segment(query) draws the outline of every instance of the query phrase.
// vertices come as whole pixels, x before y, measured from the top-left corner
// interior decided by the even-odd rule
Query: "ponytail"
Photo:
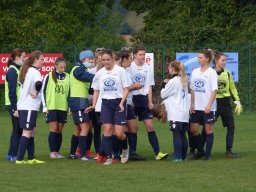
[[[188,85],[187,77],[185,72],[185,68],[183,63],[179,61],[175,60],[173,61],[169,64],[169,67],[173,67],[174,68],[177,73],[178,71],[178,73],[181,78],[181,80],[184,88],[185,87]]]
[[[56,68],[54,68],[52,72],[52,78],[55,83],[56,85],[57,83],[57,77],[56,72]]]

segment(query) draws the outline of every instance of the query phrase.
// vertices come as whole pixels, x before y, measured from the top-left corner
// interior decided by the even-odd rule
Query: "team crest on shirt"
[[[117,91],[117,88],[115,86],[116,82],[115,79],[110,77],[110,78],[105,79],[104,82],[104,91]]]
[[[224,80],[218,80],[218,89],[217,93],[219,94],[227,92],[226,91],[225,89],[227,85],[227,82]]]
[[[202,79],[195,79],[194,82],[195,92],[203,92],[204,94],[205,90],[205,81]]]
[[[145,80],[145,76],[144,75],[139,73],[140,74],[136,74],[134,77],[134,81],[136,81],[133,83],[137,82],[141,82],[139,83],[144,84]]]

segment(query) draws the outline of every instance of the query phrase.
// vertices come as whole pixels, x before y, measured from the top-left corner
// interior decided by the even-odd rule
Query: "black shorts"
[[[192,113],[190,119],[190,123],[197,123],[202,124],[200,123],[207,124],[213,124],[215,120],[215,111],[210,111],[210,113],[205,113],[204,111],[200,111],[196,110],[195,113]]]
[[[136,115],[138,116],[139,120],[140,121],[148,119],[153,119],[153,115],[151,110],[149,108],[148,103],[149,105],[148,99],[148,95],[134,95],[133,97],[133,101],[135,108],[134,110]]]
[[[121,98],[117,99],[102,99],[101,113],[100,120],[102,124],[106,124],[121,125],[126,125],[126,103],[124,103],[124,109],[121,113],[120,110],[119,105],[121,101]]]
[[[216,121],[218,117],[221,116],[222,122],[224,127],[231,126],[231,127],[234,126],[234,118],[232,110],[232,106],[231,106],[229,97],[225,98],[217,99],[217,104],[216,119]]]
[[[79,110],[73,111],[72,114],[75,126],[76,125],[78,125],[82,123],[89,122],[90,122],[89,118],[89,114],[88,113],[84,113],[84,110],[86,109],[81,109]]]
[[[136,119],[136,115],[131,105],[127,105],[127,115],[126,120],[129,120]]]
[[[46,123],[53,122],[63,123],[63,124],[67,123],[67,111],[57,110],[48,110],[48,114],[46,114]]]
[[[20,128],[27,130],[33,130],[36,126],[36,121],[38,113],[38,111],[28,110],[20,110],[18,111],[19,113],[19,118]]]
[[[184,131],[182,132],[188,131],[189,127],[189,123],[183,122],[174,121],[170,121],[170,129],[173,131],[179,130],[180,131]]]

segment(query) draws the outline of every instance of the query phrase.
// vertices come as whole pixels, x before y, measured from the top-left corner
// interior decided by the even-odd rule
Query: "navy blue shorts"
[[[126,120],[129,120],[136,119],[136,115],[134,111],[134,110],[131,105],[127,105],[127,115]]]
[[[140,121],[148,119],[153,119],[153,115],[151,110],[149,108],[148,103],[149,105],[148,99],[148,95],[144,96],[145,95],[133,95],[133,101],[135,108],[134,110],[139,119],[139,121]]]
[[[196,110],[195,113],[192,113],[190,119],[190,123],[197,123],[201,124],[199,123],[208,124],[213,124],[215,120],[215,111],[211,111],[211,112],[206,114],[204,111],[200,111]]]
[[[122,112],[118,112],[120,111],[119,105],[121,101],[121,99],[102,99],[101,113],[100,118],[101,123],[105,124],[122,125],[126,125],[126,116],[127,112],[126,107],[126,103],[124,103],[124,109]]]
[[[46,123],[53,122],[63,123],[63,124],[67,123],[67,111],[57,110],[48,110],[48,114],[46,114]]]
[[[19,118],[20,128],[27,130],[33,130],[36,126],[36,121],[38,113],[38,111],[28,110],[20,110],[18,111],[19,113]]]
[[[174,121],[170,121],[170,129],[173,131],[177,130],[184,131],[188,131],[189,127],[189,123],[183,122]]]
[[[86,109],[82,109],[74,111],[72,113],[74,124],[77,125],[82,124],[80,123],[90,122],[89,118],[89,114],[88,113],[84,113],[84,110]]]

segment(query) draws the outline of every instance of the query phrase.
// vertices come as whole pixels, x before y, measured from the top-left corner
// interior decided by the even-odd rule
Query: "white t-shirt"
[[[164,104],[166,109],[168,121],[170,121],[189,122],[189,104],[188,91],[188,87],[183,87],[180,76],[176,76],[169,80],[169,81],[161,91],[161,98],[164,99]]]
[[[130,91],[128,95],[126,100],[128,105],[131,105],[132,103],[133,91]],[[130,73],[129,74],[129,70],[126,69],[129,82],[132,86],[133,83],[132,82],[132,77]]]
[[[155,85],[154,78],[151,69],[149,65],[145,63],[141,66],[136,65],[135,62],[132,62],[130,67],[127,69],[131,75],[132,77],[132,82],[134,83],[139,82],[141,83],[143,87],[141,89],[133,91],[133,95],[147,95],[149,92],[149,87],[153,85]]]
[[[35,83],[38,81],[42,81],[42,78],[40,73],[37,69],[33,67],[29,67],[28,71],[26,75],[24,83],[21,86],[20,93],[20,97],[17,104],[17,109],[20,110],[30,110],[39,111],[39,110],[41,103],[42,96],[40,91],[35,99],[32,98],[30,94],[31,92],[35,92],[36,91],[35,87]]]
[[[201,68],[197,68],[192,71],[190,83],[190,87],[193,91],[194,89],[194,100],[195,110],[197,110],[204,111],[209,101],[212,92],[217,90],[218,89],[217,80],[218,77],[216,71],[210,67],[206,70],[207,71],[201,72]],[[216,111],[216,99],[215,99],[211,107],[211,111]]]
[[[103,100],[104,99],[111,99],[122,98],[123,96],[124,89],[132,85],[129,82],[127,73],[125,69],[119,66],[115,65],[114,64],[113,70],[109,71],[104,68],[100,69],[95,75],[94,80],[93,78],[92,88],[100,91]]]

